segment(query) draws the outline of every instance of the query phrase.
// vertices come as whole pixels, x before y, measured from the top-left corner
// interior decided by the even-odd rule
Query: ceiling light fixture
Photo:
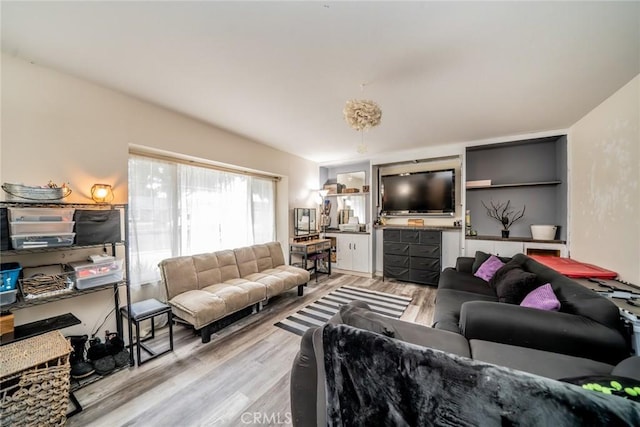
[[[361,142],[357,149],[360,154],[367,153],[367,147],[364,141],[364,131],[376,126],[380,124],[382,116],[382,112],[378,104],[371,100],[357,99],[352,99],[346,102],[343,112],[345,120],[351,128],[361,132]],[[365,83],[361,83],[361,91],[364,92]]]

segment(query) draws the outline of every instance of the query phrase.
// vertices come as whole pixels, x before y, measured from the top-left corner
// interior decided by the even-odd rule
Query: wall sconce
[[[97,203],[108,203],[112,201],[114,197],[113,191],[112,190],[112,186],[108,184],[94,184],[91,189],[91,196],[93,200]]]

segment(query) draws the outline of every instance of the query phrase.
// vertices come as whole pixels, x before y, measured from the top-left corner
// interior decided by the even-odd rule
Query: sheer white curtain
[[[160,278],[159,271],[157,265],[160,260],[171,257],[176,251],[178,241],[177,194],[177,164],[135,156],[129,156],[129,234],[128,238],[130,247],[129,263],[131,284],[136,284],[157,282]]]
[[[150,283],[159,281],[158,263],[163,259],[176,256],[210,252],[222,249],[230,249],[275,240],[275,184],[273,180],[177,163],[169,162],[132,155],[129,162],[129,177],[131,264],[132,284]]]
[[[264,179],[250,178],[251,186],[251,211],[253,227],[253,241],[257,243],[262,242],[275,241],[275,225],[276,221],[275,214],[275,183]]]
[[[180,172],[181,190],[180,194],[181,206],[180,212],[181,236],[181,254],[202,253],[224,248],[229,249],[252,244],[252,231],[253,227],[251,212],[250,178],[244,176],[202,168],[185,166],[180,165]]]

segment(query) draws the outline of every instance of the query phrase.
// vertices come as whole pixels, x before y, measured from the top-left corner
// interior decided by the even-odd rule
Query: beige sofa
[[[216,321],[251,306],[258,312],[263,302],[274,296],[297,287],[299,296],[303,295],[303,286],[309,281],[310,275],[308,271],[301,268],[285,265],[282,249],[278,241],[231,250],[226,250],[210,253],[172,258],[161,261],[159,265],[169,301],[174,315],[190,324],[200,332],[203,343],[209,342]]]

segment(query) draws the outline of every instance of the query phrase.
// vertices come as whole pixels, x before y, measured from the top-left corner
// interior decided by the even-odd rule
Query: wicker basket
[[[34,187],[17,184],[3,183],[2,188],[8,195],[6,198],[7,201],[14,201],[18,202],[27,200],[30,201],[54,201],[62,199],[70,195],[72,190],[67,187],[53,188]]]
[[[28,300],[30,299],[45,298],[61,294],[72,292],[74,284],[73,273],[69,272],[70,273],[52,274],[38,274],[28,278],[21,279],[20,282],[22,294],[24,298]]]
[[[70,378],[69,356],[71,348],[68,342],[59,331],[55,331],[3,346],[0,350],[0,426],[63,426],[66,422],[66,415],[69,404]]]

